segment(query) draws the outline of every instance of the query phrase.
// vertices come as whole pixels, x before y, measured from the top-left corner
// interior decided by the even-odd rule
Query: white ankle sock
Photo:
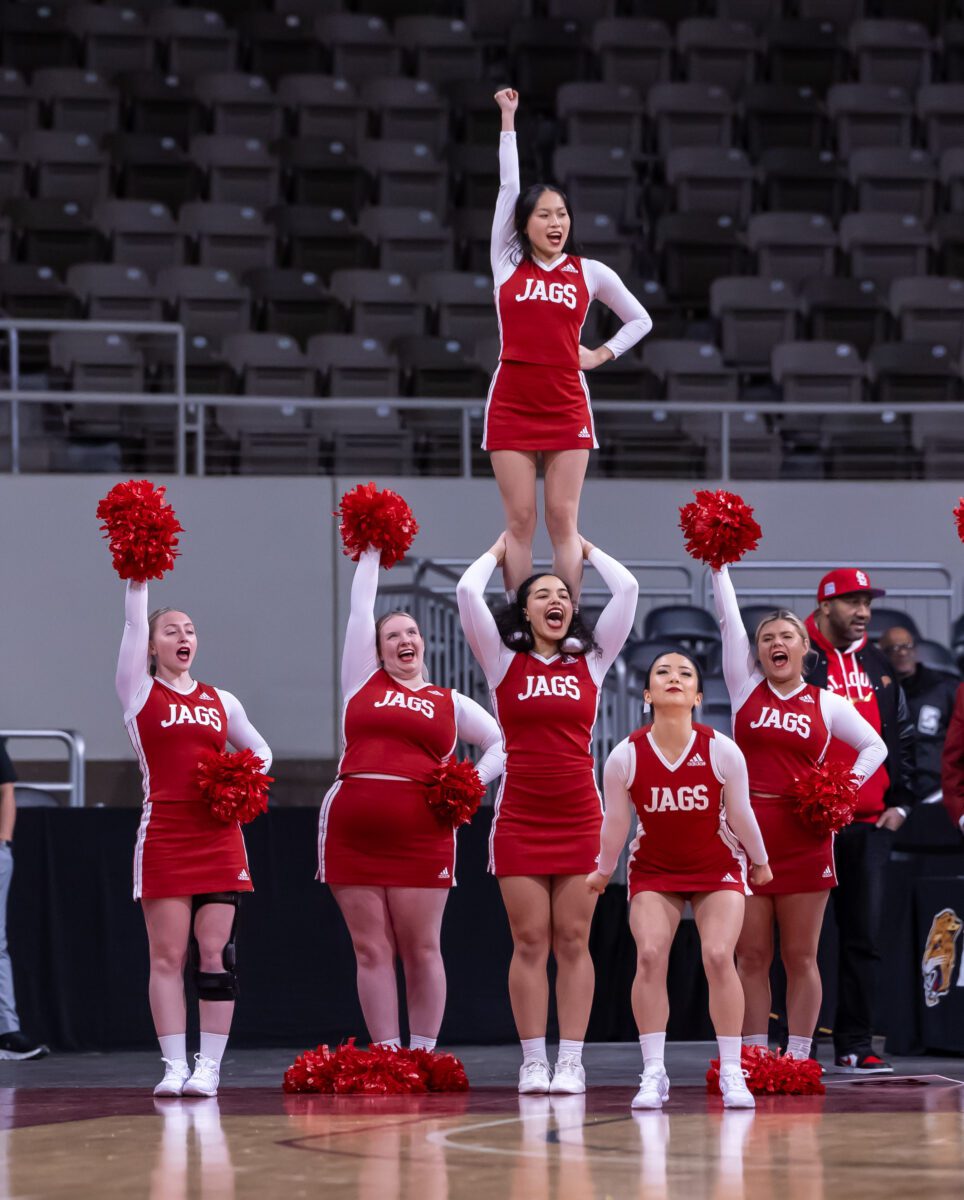
[[[410,1034],[410,1049],[415,1050],[420,1050],[433,1051],[437,1043],[437,1038],[428,1038],[414,1034]]]
[[[791,1055],[796,1059],[806,1059],[810,1057],[812,1043],[812,1039],[800,1036],[790,1035],[788,1039],[787,1053]]]
[[[544,1036],[539,1038],[521,1039],[520,1043],[522,1048],[524,1064],[534,1061],[538,1061],[548,1065],[548,1060],[546,1050],[546,1039]]]
[[[200,1052],[202,1056],[211,1059],[219,1066],[228,1042],[228,1035],[209,1033],[201,1031],[200,1038]]]
[[[664,1064],[665,1041],[666,1037],[665,1032],[641,1034],[639,1040],[644,1062],[644,1070],[662,1068]]]
[[[720,1065],[734,1065],[739,1066],[741,1061],[741,1038],[737,1036],[719,1036],[717,1039],[720,1056]]]
[[[187,1057],[186,1044],[186,1033],[158,1036],[162,1057],[170,1061],[186,1061]]]
[[[768,1049],[768,1036],[765,1032],[760,1034],[743,1035],[742,1042],[743,1046],[756,1046],[764,1049]]]
[[[373,1043],[374,1045],[399,1049],[401,1048],[401,1040],[399,1036],[381,1040]]]
[[[560,1039],[558,1053],[560,1059],[564,1056],[576,1058],[581,1063],[584,1042],[565,1039]]]

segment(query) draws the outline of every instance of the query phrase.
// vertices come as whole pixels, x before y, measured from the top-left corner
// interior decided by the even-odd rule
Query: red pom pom
[[[850,770],[838,763],[824,762],[815,767],[808,776],[795,779],[787,795],[794,803],[794,811],[803,818],[818,832],[823,834],[836,833],[852,821],[857,805],[857,779]]]
[[[175,557],[179,554],[177,533],[184,531],[170,504],[164,498],[165,486],[155,488],[149,480],[130,481],[116,485],[98,504],[96,514],[113,555],[113,565],[120,578],[143,582],[149,579],[159,579],[173,567]]]
[[[961,497],[957,506],[952,512],[955,518],[958,536],[964,543],[964,497]]]
[[[763,531],[753,517],[753,511],[738,495],[721,489],[715,492],[701,490],[694,492],[696,500],[680,507],[680,526],[686,538],[686,550],[693,557],[717,570],[726,564],[738,561],[748,552],[757,548]]]
[[[247,748],[237,752],[212,752],[198,763],[197,776],[202,798],[207,802],[214,816],[226,823],[237,821],[245,825],[268,809],[268,785],[275,780],[263,773],[264,761]]]
[[[381,551],[381,567],[390,568],[402,559],[411,546],[419,527],[408,505],[401,496],[390,490],[377,490],[374,483],[357,486],[343,495],[336,516],[340,516],[340,530],[343,542],[344,553],[356,561],[364,550],[373,547]]]
[[[449,823],[455,828],[470,821],[478,809],[486,790],[473,763],[469,760],[444,762],[436,769],[434,778],[427,790],[426,799],[429,806],[442,822]]]
[[[820,1095],[825,1093],[825,1087],[821,1080],[823,1072],[819,1063],[812,1059],[796,1059],[791,1055],[772,1053],[767,1049],[759,1046],[743,1046],[741,1054],[741,1065],[746,1075],[747,1088],[755,1095]],[[719,1081],[719,1059],[713,1059],[706,1075],[707,1091],[713,1094],[720,1094]]]
[[[469,1085],[463,1066],[459,1060],[449,1054],[372,1045],[365,1049],[360,1049],[353,1038],[332,1050],[326,1044],[301,1054],[285,1072],[282,1088],[287,1093],[315,1093],[345,1095],[397,1095],[447,1091],[466,1091]]]

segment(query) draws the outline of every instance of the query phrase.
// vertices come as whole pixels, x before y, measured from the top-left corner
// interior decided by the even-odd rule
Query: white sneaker
[[[520,1094],[545,1094],[550,1091],[551,1081],[551,1071],[548,1064],[539,1060],[531,1060],[521,1066],[519,1073],[519,1081],[518,1090]]]
[[[670,1082],[667,1074],[663,1066],[651,1071],[645,1069],[640,1078],[640,1087],[632,1102],[632,1108],[660,1109],[669,1096]]]
[[[739,1065],[728,1064],[720,1068],[720,1089],[723,1099],[724,1108],[755,1108],[755,1099],[747,1086],[745,1073]]]
[[[154,1089],[153,1095],[160,1097],[173,1097],[182,1095],[184,1086],[191,1074],[188,1064],[185,1060],[161,1058],[165,1065],[165,1073],[163,1079]]]
[[[198,1053],[195,1056],[195,1067],[193,1073],[183,1086],[181,1094],[185,1096],[198,1096],[211,1097],[217,1094],[219,1079],[219,1065],[213,1060]]]
[[[586,1092],[585,1072],[580,1059],[569,1054],[558,1057],[549,1089],[551,1094],[580,1094]]]

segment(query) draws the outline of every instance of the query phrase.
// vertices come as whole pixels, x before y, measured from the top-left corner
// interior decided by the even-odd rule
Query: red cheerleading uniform
[[[806,820],[796,814],[786,797],[793,780],[810,772],[824,757],[831,737],[821,707],[821,689],[807,683],[789,697],[781,696],[763,679],[739,708],[734,719],[734,738],[747,759],[752,804],[768,851],[774,877],[771,883],[754,889],[755,894],[783,894],[818,891],[836,886],[832,835],[817,832]]]
[[[547,661],[534,654],[516,653],[493,693],[495,713],[503,731],[507,760],[490,833],[488,870],[497,876],[587,874],[595,868],[603,805],[594,778],[591,744],[598,703],[598,689],[585,656],[558,655]]]
[[[455,751],[457,736],[455,704],[453,690],[429,685],[418,690],[408,689],[379,667],[347,700],[343,715],[344,749],[336,781],[323,800],[319,823],[319,879],[326,884],[448,888],[454,884],[456,836],[451,824],[440,819],[426,803],[426,787],[437,767]],[[369,778],[376,773],[401,778]]]
[[[213,685],[196,682],[191,692],[181,693],[155,678],[139,711],[127,721],[127,728],[142,771],[144,798],[134,857],[134,899],[197,895],[213,892],[244,892],[253,890],[241,827],[237,822],[225,823],[214,816],[202,798],[196,774],[200,758],[211,751],[225,750],[228,716],[221,698]]]
[[[677,764],[668,764],[654,744],[649,729],[639,729],[628,738],[635,752],[635,769],[629,792],[638,817],[637,832],[631,846],[628,873],[630,898],[641,891],[670,892],[689,896],[732,889],[748,896],[746,854],[727,823],[724,804],[724,781],[714,769],[710,746],[716,734],[711,728],[694,723],[694,739]]]

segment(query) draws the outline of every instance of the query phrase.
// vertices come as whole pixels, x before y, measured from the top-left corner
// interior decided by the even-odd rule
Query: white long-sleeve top
[[[728,570],[725,565],[721,570],[712,572],[715,605],[721,629],[723,645],[723,671],[734,717],[765,677],[758,663],[742,620],[736,595]],[[886,745],[867,720],[844,698],[825,689],[818,689],[821,713],[829,734],[855,749],[858,756],[852,769],[861,784],[874,773],[887,756]],[[809,685],[802,680],[798,688],[787,694],[779,693],[769,685],[774,694],[787,700]]]
[[[500,187],[496,203],[490,246],[491,265],[496,291],[511,277],[519,262],[519,244],[514,225],[515,206],[520,193],[520,174],[516,136],[515,132],[502,132],[499,145]],[[611,309],[624,324],[605,344],[616,358],[637,343],[652,329],[652,321],[645,308],[610,267],[596,260],[581,257],[582,272],[591,299],[597,299]],[[563,255],[548,266],[536,258],[532,261],[551,273],[567,256]]]
[[[487,552],[466,569],[457,586],[457,597],[462,625],[468,642],[486,677],[490,690],[494,690],[503,679],[516,653],[503,643],[494,618],[485,600],[485,588],[497,564],[495,556]],[[594,683],[599,687],[622,648],[633,626],[638,596],[638,584],[634,576],[618,561],[594,546],[587,560],[598,572],[613,595],[598,619],[593,633],[599,649],[586,655],[587,664]]]
[[[605,810],[600,836],[599,870],[606,875],[612,874],[627,838],[635,809],[630,792],[636,774],[636,751],[630,739],[626,738],[613,749],[606,761],[603,779]],[[748,775],[744,756],[733,740],[718,733],[709,742],[712,765],[718,778],[723,779],[725,816],[727,824],[742,844],[753,864],[762,865],[767,862],[767,853],[757,821],[750,803]]]
[[[341,681],[343,705],[347,704],[352,697],[380,667],[377,651],[375,611],[380,556],[379,552],[371,547],[360,555],[352,583],[350,609],[341,663]],[[493,717],[477,702],[452,689],[457,735],[460,740],[479,747],[482,753],[475,767],[485,785],[502,774],[505,762],[501,729]],[[431,685],[426,681],[395,680],[399,685],[415,692]],[[398,778],[387,773],[383,778]]]
[[[143,708],[154,682],[148,668],[149,624],[148,585],[128,580],[125,598],[125,624],[118,659],[115,681],[116,691],[124,712],[125,724],[129,724]],[[264,762],[263,772],[267,773],[272,761],[272,753],[266,741],[249,720],[239,699],[226,689],[214,687],[227,715],[227,741],[237,749],[250,749]],[[193,692],[196,682],[192,679],[189,687],[179,687],[168,680],[163,686],[186,696]]]

